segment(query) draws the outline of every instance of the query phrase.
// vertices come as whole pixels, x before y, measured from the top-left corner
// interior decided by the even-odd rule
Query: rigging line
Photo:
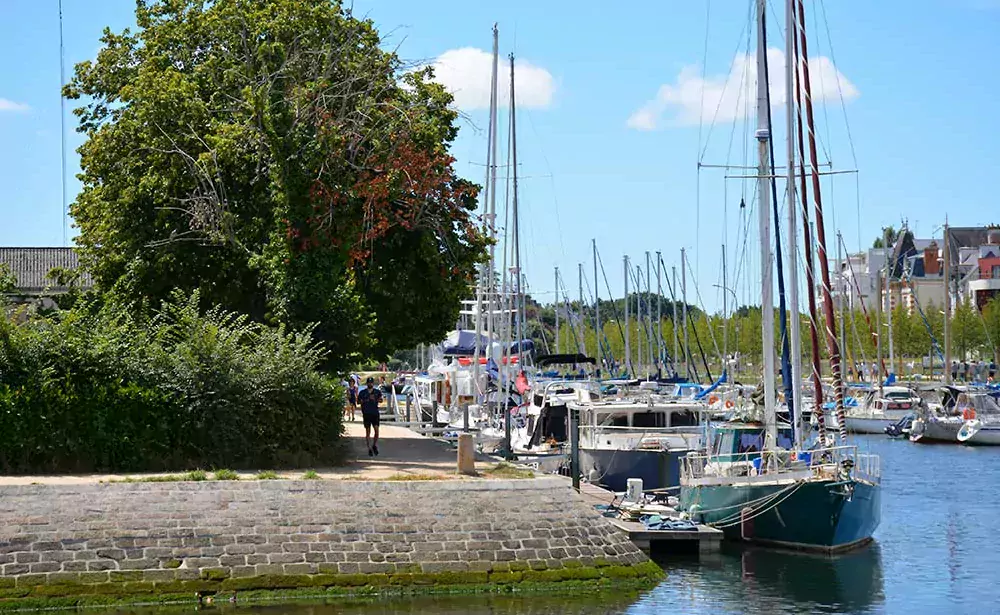
[[[694,285],[696,297],[703,313],[705,315],[706,321],[709,325],[708,328],[710,335],[717,357],[721,359],[722,356],[711,324],[705,305],[700,294],[700,289],[693,271],[691,271],[690,263],[688,263],[688,269],[694,279],[695,283]]]
[[[852,161],[854,168],[858,168],[857,156],[850,126],[847,115],[846,104],[839,77],[837,80],[837,89],[840,100],[850,147],[852,157]],[[830,56],[831,62],[836,68],[837,64],[832,37],[830,33],[829,24],[824,0],[820,0],[820,6],[830,49]]]
[[[547,170],[551,185],[554,208],[555,215],[558,229],[562,229],[562,226],[559,211],[559,204],[554,174],[542,144],[543,141],[535,126],[531,112],[526,109],[525,112],[528,116],[528,120],[534,134],[538,140],[538,150],[541,155]],[[565,251],[561,231],[558,234],[560,253],[563,260],[566,260]]]
[[[622,321],[618,311],[617,305],[608,280],[601,256],[599,251],[597,251],[597,258],[605,284],[609,294],[611,307],[613,313],[615,317],[615,321],[620,334],[624,344],[625,336],[624,331],[621,323]],[[611,350],[610,341],[606,339],[608,347],[608,352],[613,363],[614,358],[611,354]],[[627,301],[627,296],[625,300]]]
[[[730,82],[729,75],[727,75],[713,115],[712,121],[709,125],[708,131],[705,137],[705,143],[703,148],[699,141],[700,152],[698,158],[699,164],[704,161],[713,130],[716,124],[723,101]],[[744,39],[744,34],[746,34],[746,40],[749,41],[750,37],[749,27],[752,22],[752,9],[753,3],[748,3],[748,10],[747,19],[742,30],[736,47],[732,55],[734,59],[741,46]],[[749,72],[749,63],[745,63],[744,70]],[[701,132],[701,120],[699,123],[699,132]],[[702,107],[705,105],[702,100]],[[704,87],[704,77],[702,83]],[[703,113],[703,109],[698,112]],[[749,49],[749,43],[746,48]]]
[[[61,186],[62,242],[65,247],[68,243],[68,228],[67,223],[69,214],[67,200],[67,192],[66,169],[67,165],[65,115],[66,98],[62,93],[62,88],[66,82],[65,75],[65,56],[64,35],[63,2],[59,0],[58,5],[59,26],[60,80],[59,88],[60,104],[60,117],[61,177]]]
[[[711,0],[707,0],[706,4],[705,35],[703,48],[702,69],[700,98],[699,109],[699,124],[697,150],[696,151],[700,152],[702,145],[702,134],[704,119],[704,108],[705,88],[707,68],[707,58],[709,42],[711,6]],[[698,158],[698,163],[702,162],[702,155],[699,153]]]

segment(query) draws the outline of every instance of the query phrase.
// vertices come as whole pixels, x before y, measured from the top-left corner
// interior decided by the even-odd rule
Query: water
[[[945,445],[917,445],[876,435],[858,438],[860,447],[882,455],[883,483],[883,519],[874,544],[863,550],[835,558],[771,550],[732,548],[710,558],[661,560],[668,578],[657,587],[642,595],[623,593],[562,597],[558,596],[433,598],[390,601],[361,601],[346,605],[285,605],[224,608],[228,613],[313,615],[354,614],[398,615],[423,613],[484,615],[488,614],[523,615],[558,613],[593,615],[608,613],[638,615],[665,613],[719,615],[737,614],[798,615],[810,613],[932,614],[1000,613],[1000,458],[1000,447],[980,448]]]

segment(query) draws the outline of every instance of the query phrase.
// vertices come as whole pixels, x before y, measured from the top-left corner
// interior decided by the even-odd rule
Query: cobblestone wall
[[[334,584],[338,575],[411,575],[419,573],[458,573],[486,581],[486,573],[525,570],[557,570],[570,567],[646,565],[646,557],[557,477],[516,481],[475,480],[410,482],[306,481],[237,481],[0,486],[0,588],[20,588],[54,583],[77,585],[123,582],[140,591],[179,586],[178,581],[227,581],[239,588],[238,580],[278,575],[317,575]]]

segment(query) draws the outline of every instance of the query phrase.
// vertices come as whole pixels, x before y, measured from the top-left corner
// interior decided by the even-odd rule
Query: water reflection
[[[660,560],[668,575],[668,580],[638,602],[627,612],[636,615],[658,612],[672,604],[678,612],[787,614],[816,613],[864,613],[879,610],[884,601],[884,593],[881,552],[877,542],[867,547],[844,555],[831,556],[754,548],[728,548],[720,555],[699,560]]]

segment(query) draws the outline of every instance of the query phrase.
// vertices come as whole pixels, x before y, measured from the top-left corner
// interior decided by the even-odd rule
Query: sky
[[[622,294],[624,254],[645,269],[645,252],[662,252],[665,267],[680,267],[680,249],[688,253],[688,301],[716,311],[726,301],[760,303],[755,185],[748,170],[703,165],[755,165],[753,102],[756,48],[750,0],[632,2],[619,8],[606,2],[549,0],[494,3],[460,1],[354,0],[354,14],[373,19],[389,46],[409,62],[434,64],[438,79],[454,93],[462,130],[452,149],[459,173],[482,184],[485,176],[492,25],[498,23],[501,60],[501,134],[507,136],[508,54],[515,53],[522,262],[531,292],[544,302],[554,300],[554,267],[560,267],[568,293],[578,295],[577,263],[584,263],[586,296],[592,296],[594,280],[591,240],[596,240],[609,284],[600,276],[600,295]],[[819,159],[838,172],[822,178],[827,240],[832,259],[839,229],[850,252],[870,245],[882,227],[907,221],[920,238],[939,234],[946,214],[953,226],[998,223],[992,181],[1000,164],[995,58],[1000,50],[1000,0],[806,0]],[[60,44],[57,0],[0,0],[0,246],[70,245],[75,232],[62,213],[79,189],[73,101],[66,101],[66,201],[62,198],[60,127]],[[63,0],[66,79],[75,63],[96,57],[104,27],[117,31],[134,24],[134,0]],[[768,57],[776,162],[785,160],[783,1],[768,7]],[[507,141],[500,142],[500,203],[505,193]],[[785,222],[785,181],[777,181],[781,220]],[[726,292],[722,291],[722,244],[726,244]]]

